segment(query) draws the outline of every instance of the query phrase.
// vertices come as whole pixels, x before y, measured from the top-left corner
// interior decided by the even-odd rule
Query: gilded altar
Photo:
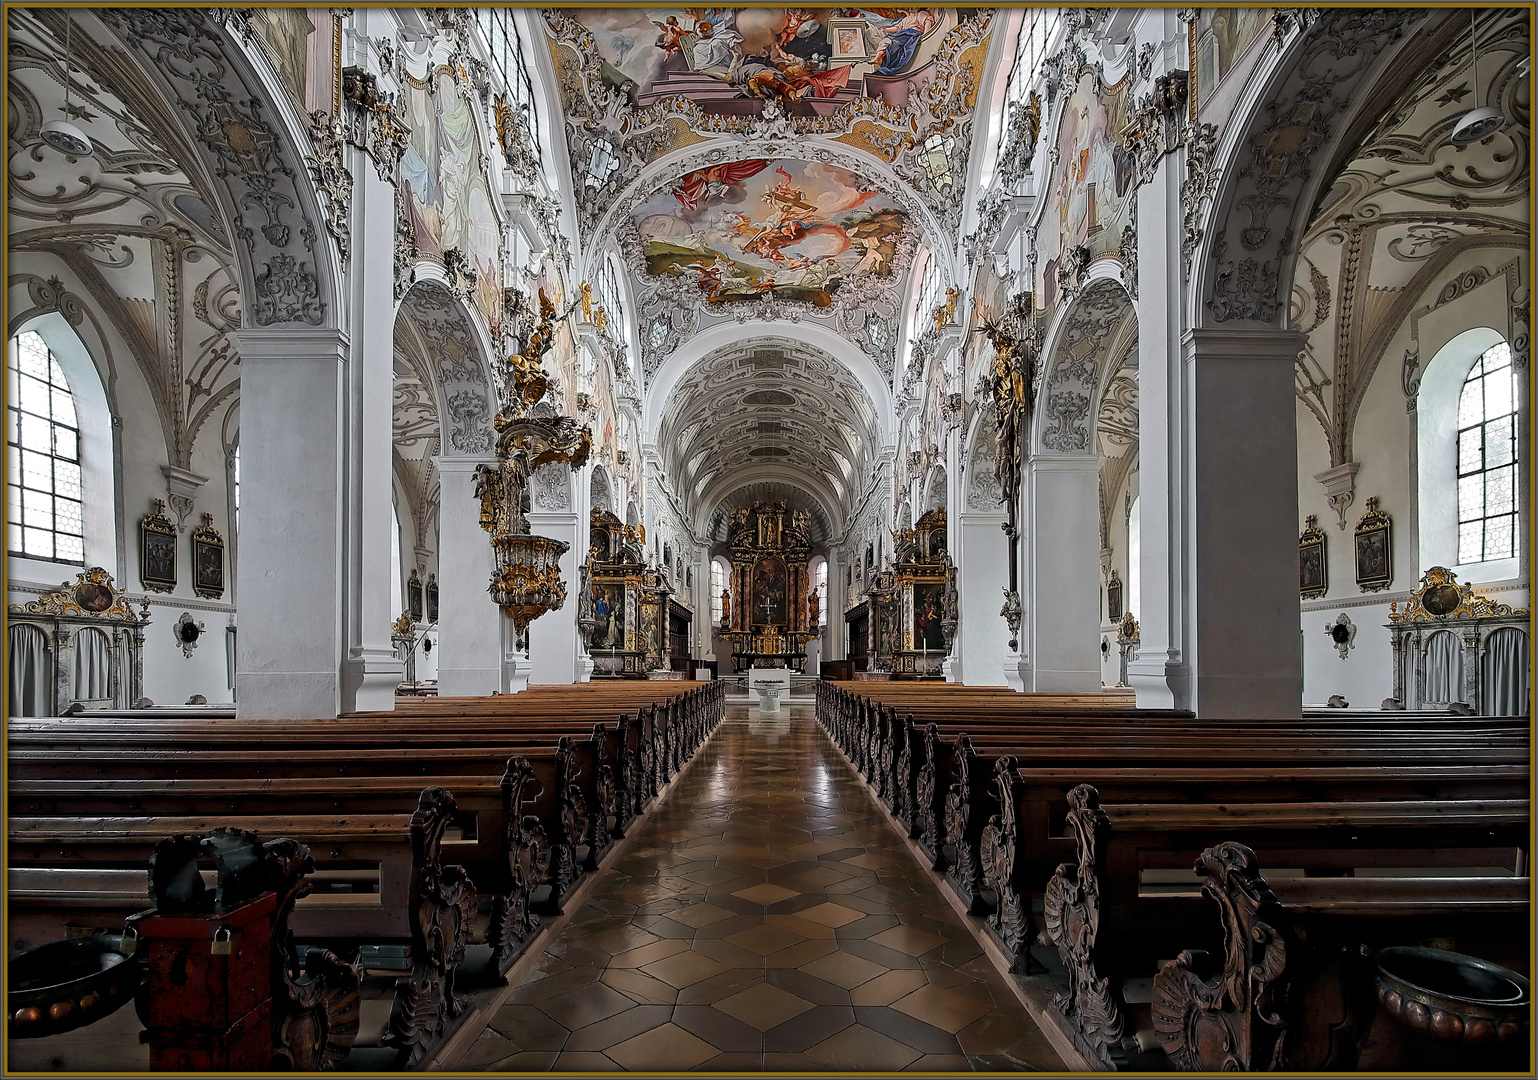
[[[758,667],[786,667],[804,671],[806,643],[819,635],[817,603],[809,585],[808,563],[811,553],[811,516],[807,510],[789,510],[784,500],[755,502],[752,508],[733,509],[727,534],[732,568],[723,635],[731,640],[735,671]]]
[[[956,570],[947,550],[947,513],[943,508],[927,512],[912,528],[894,533],[894,565],[874,575],[869,589],[868,654],[872,658],[871,669],[912,676],[939,676],[942,663],[951,650],[958,621]]]
[[[594,663],[594,676],[641,678],[670,666],[669,613],[678,604],[670,599],[675,593],[668,569],[647,561],[644,526],[627,526],[611,513],[595,509],[590,515],[590,541],[588,555],[582,569],[582,606],[578,625]]]

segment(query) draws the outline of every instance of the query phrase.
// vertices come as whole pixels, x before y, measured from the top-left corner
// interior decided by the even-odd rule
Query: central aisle
[[[808,702],[788,704],[777,718],[759,718],[755,707],[728,704],[726,721],[632,837],[633,847],[603,878],[455,1070],[683,1071],[1063,1070],[1062,1064],[954,912],[815,722]]]

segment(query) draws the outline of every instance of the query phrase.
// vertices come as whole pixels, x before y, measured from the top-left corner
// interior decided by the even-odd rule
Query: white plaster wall
[[[1499,274],[1489,282],[1418,318],[1418,339],[1408,318],[1391,338],[1369,384],[1354,427],[1352,450],[1359,467],[1343,530],[1315,475],[1332,467],[1322,426],[1300,401],[1298,408],[1299,532],[1307,515],[1314,514],[1327,537],[1328,589],[1324,597],[1299,603],[1305,704],[1322,704],[1333,694],[1342,694],[1353,706],[1376,707],[1393,692],[1391,637],[1387,628],[1389,604],[1407,601],[1427,567],[1438,564],[1451,566],[1463,581],[1502,603],[1525,607],[1528,595],[1526,577],[1516,560],[1463,567],[1455,566],[1446,548],[1456,543],[1454,529],[1446,527],[1450,542],[1423,552],[1422,500],[1434,493],[1452,497],[1454,480],[1441,476],[1454,465],[1450,452],[1442,462],[1422,459],[1424,414],[1407,411],[1400,358],[1418,341],[1422,365],[1429,365],[1441,346],[1473,326],[1504,326],[1505,278]],[[1393,521],[1393,582],[1387,591],[1363,594],[1355,581],[1354,529],[1373,495]],[[1418,311],[1433,303],[1444,284],[1476,266],[1494,271],[1512,257],[1510,249],[1484,249],[1463,253],[1435,276],[1419,298]],[[1353,648],[1343,662],[1324,630],[1343,611],[1358,628]],[[1421,394],[1458,394],[1462,375],[1456,378],[1422,382]]]

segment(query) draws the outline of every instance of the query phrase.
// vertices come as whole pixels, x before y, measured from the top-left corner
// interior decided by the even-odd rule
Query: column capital
[[[300,327],[264,328],[242,328],[231,335],[242,362],[266,359],[346,359],[350,341],[347,331],[333,327],[310,328]]]
[[[1231,360],[1251,360],[1262,362],[1285,359],[1290,367],[1307,342],[1306,335],[1294,330],[1262,327],[1205,327],[1188,329],[1182,337],[1183,353],[1188,360],[1211,356]]]
[[[1048,452],[1033,456],[1027,463],[1027,468],[1034,472],[1061,472],[1098,471],[1102,461],[1098,454],[1060,454]]]
[[[457,455],[438,455],[433,458],[434,464],[440,474],[464,474],[473,473],[480,465],[488,465],[495,466],[499,462],[495,456]]]

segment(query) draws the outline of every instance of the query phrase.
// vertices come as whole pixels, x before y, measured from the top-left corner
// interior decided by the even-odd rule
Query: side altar
[[[594,662],[594,676],[645,678],[651,672],[670,669],[669,615],[676,609],[675,619],[682,616],[685,627],[692,613],[671,599],[675,592],[668,570],[647,559],[643,525],[627,526],[611,513],[596,509],[591,512],[589,553],[582,570],[584,600],[578,624]]]
[[[733,509],[728,534],[732,570],[729,589],[723,599],[724,635],[731,640],[735,671],[758,667],[783,667],[804,671],[806,641],[819,636],[817,599],[809,586],[808,564],[811,552],[809,511],[788,509],[784,500],[755,502],[752,508]]]
[[[868,639],[869,671],[879,671],[902,677],[938,677],[953,645],[958,619],[957,572],[948,552],[946,511],[942,508],[925,513],[912,528],[894,533],[895,565],[874,574],[868,589]]]

